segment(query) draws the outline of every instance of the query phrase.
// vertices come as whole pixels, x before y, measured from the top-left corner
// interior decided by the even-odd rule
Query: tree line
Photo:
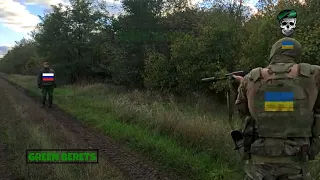
[[[302,2],[298,0],[259,0],[256,6],[259,12],[254,13],[245,5],[245,1],[207,0],[203,2],[201,6],[191,6],[189,0],[122,0],[121,5],[124,12],[117,16],[109,14],[106,2],[99,0],[71,0],[69,5],[58,5],[52,6],[52,12],[39,16],[41,21],[31,33],[31,39],[21,39],[0,61],[0,71],[7,73],[16,73],[33,75],[37,73],[43,61],[48,61],[55,70],[57,78],[61,84],[74,83],[85,80],[116,84],[129,87],[149,89],[169,93],[182,94],[199,91],[205,91],[209,88],[207,84],[202,84],[199,80],[204,77],[218,75],[237,70],[249,70],[256,67],[267,65],[271,46],[279,39],[283,37],[276,19],[277,14],[283,9],[295,9],[297,13],[297,27],[294,38],[298,40],[303,46],[303,54],[300,61],[319,65],[320,31],[320,0],[306,0]],[[218,91],[224,84],[219,84],[213,87]]]

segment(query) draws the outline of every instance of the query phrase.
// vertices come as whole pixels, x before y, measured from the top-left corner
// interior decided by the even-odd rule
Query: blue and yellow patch
[[[281,112],[288,111],[294,111],[294,96],[293,92],[265,92],[264,98],[265,102],[264,103],[264,107],[265,111],[273,111],[271,112],[279,111],[283,111]]]
[[[291,41],[283,41],[282,44],[282,49],[294,49],[294,43]]]

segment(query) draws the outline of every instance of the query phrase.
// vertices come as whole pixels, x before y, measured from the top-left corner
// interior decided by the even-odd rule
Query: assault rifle
[[[233,75],[245,77],[244,76],[249,73],[246,71],[236,71],[234,72],[225,74],[223,77],[214,77],[204,78],[200,81],[205,82],[209,82],[207,81],[215,82],[223,80],[227,80],[228,86],[229,86],[226,91],[227,101],[227,105],[229,112],[229,122],[231,126],[231,128],[233,128],[231,124],[233,113],[233,104],[235,103],[236,97],[237,96],[232,96],[232,93],[231,92],[233,88],[232,87],[233,82],[234,84],[234,79]],[[233,94],[237,94],[235,93],[234,93]]]
[[[229,118],[229,124],[232,130],[233,130],[231,134],[232,137],[235,143],[235,149],[239,149],[240,148],[237,142],[238,142],[243,139],[241,132],[240,132],[233,127],[232,123],[233,111],[233,107],[236,99],[237,93],[238,92],[234,92],[233,87],[234,81],[235,83],[233,75],[245,77],[244,76],[249,73],[246,71],[237,71],[230,73],[226,74],[222,77],[214,77],[204,78],[200,81],[205,82],[215,82],[223,80],[227,80],[228,86],[226,90],[227,103]],[[234,93],[231,92],[233,91]]]

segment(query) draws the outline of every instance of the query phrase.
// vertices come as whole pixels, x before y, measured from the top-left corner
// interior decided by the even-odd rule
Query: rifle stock
[[[237,150],[243,146],[243,143],[242,146],[239,142],[244,139],[243,134],[238,130],[234,130],[231,132],[231,136],[234,142],[235,146],[234,150]]]

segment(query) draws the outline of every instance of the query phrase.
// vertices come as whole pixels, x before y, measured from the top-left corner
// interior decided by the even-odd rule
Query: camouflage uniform
[[[312,179],[306,167],[307,160],[314,160],[320,149],[320,96],[318,97],[320,86],[320,68],[319,66],[302,63],[298,65],[294,62],[300,58],[301,50],[301,46],[299,42],[292,38],[287,37],[280,40],[273,45],[270,55],[271,63],[265,68],[257,68],[252,70],[249,74],[245,76],[238,89],[238,94],[236,104],[239,114],[243,119],[252,118],[254,123],[251,128],[253,133],[253,139],[249,144],[244,146],[244,157],[245,180],[276,180],[281,179],[308,180]],[[266,110],[266,94],[263,101],[261,97],[261,92],[265,93],[264,88],[275,91],[284,87],[287,82],[293,89],[287,88],[287,91],[294,91],[294,96],[292,102],[291,112],[274,112],[280,110]],[[293,49],[285,49],[283,45],[284,41],[293,43]],[[272,86],[272,83],[281,81],[281,83]],[[244,124],[244,133],[248,125]]]
[[[48,93],[49,108],[50,107],[52,106],[53,96],[53,89],[56,87],[55,78],[54,76],[53,80],[48,81],[44,81],[43,77],[43,73],[53,73],[54,75],[54,70],[50,68],[44,68],[42,69],[41,69],[38,75],[37,82],[39,88],[41,88],[42,98],[42,105],[44,106],[46,101],[46,97]]]

